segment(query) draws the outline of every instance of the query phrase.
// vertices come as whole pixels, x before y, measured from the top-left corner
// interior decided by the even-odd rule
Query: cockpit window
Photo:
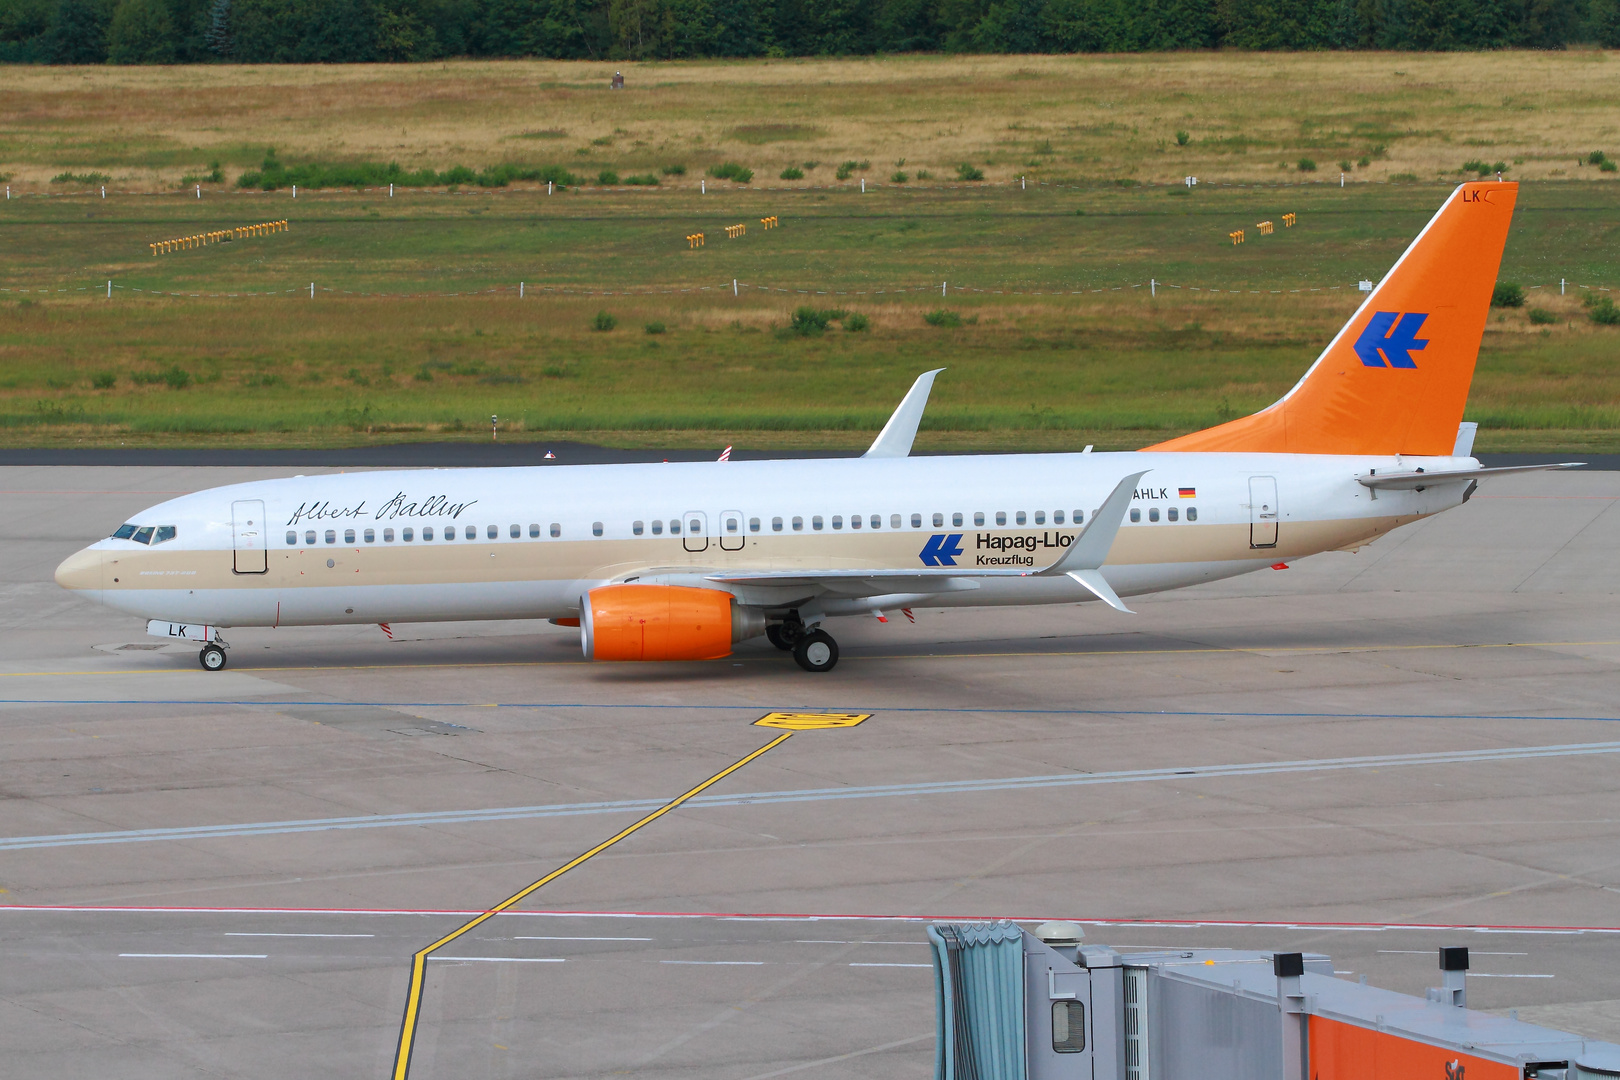
[[[137,526],[133,524],[123,524],[112,534],[111,538],[120,539],[131,539],[137,530]]]
[[[154,531],[153,527],[148,526],[137,529],[131,539],[140,544],[149,544]]]
[[[176,527],[171,525],[157,527],[151,543],[157,544],[169,541],[174,539],[176,535]]]

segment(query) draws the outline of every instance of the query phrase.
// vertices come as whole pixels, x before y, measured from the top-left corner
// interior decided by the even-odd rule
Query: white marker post
[[[553,193],[553,181],[548,180],[548,196]]]
[[[104,184],[101,188],[101,198],[105,200],[106,194],[106,190]]]
[[[706,194],[706,180],[700,179],[700,194]]]
[[[1156,299],[1156,280],[1151,278],[1150,279],[1150,295]]]
[[[110,301],[111,298],[112,286],[112,281],[108,279],[107,286],[107,297]]]
[[[1560,281],[1560,296],[1565,295],[1565,279],[1561,278]]]
[[[1341,188],[1345,187],[1345,174],[1341,171]]]
[[[520,299],[523,299],[524,295],[524,287],[525,283],[520,281]]]
[[[394,197],[394,184],[391,182],[389,186],[389,196],[390,198]]]
[[[310,298],[313,299],[315,292],[315,285],[312,281],[309,286]]]
[[[947,282],[942,281],[942,297],[946,296]]]
[[[866,188],[866,182],[864,176],[861,179],[861,192],[865,194]]]
[[[292,187],[292,198],[296,199],[297,195],[297,186],[295,183]]]
[[[734,278],[733,283],[734,298],[739,295],[738,288],[738,284],[737,279]]]
[[[196,185],[196,198],[200,200],[200,183]]]
[[[1027,181],[1026,177],[1022,176],[1020,178],[1021,186],[1021,190],[1027,190]]]

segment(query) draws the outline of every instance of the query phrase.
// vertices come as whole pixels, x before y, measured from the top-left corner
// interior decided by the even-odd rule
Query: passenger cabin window
[[[1053,520],[1054,524],[1061,525],[1065,523],[1065,515],[1063,511],[1058,510],[1053,512]]]
[[[1034,517],[1034,523],[1037,525],[1044,525],[1046,522],[1046,513],[1043,511],[1036,511]]]
[[[356,541],[356,532],[352,529],[346,529],[344,535],[345,544],[353,545]]]
[[[306,546],[313,546],[317,541],[317,537],[315,531],[309,529],[305,534],[305,542]]]
[[[1130,522],[1137,523],[1141,521],[1141,512],[1139,508],[1131,508],[1129,514]]]
[[[776,532],[780,532],[783,530],[784,524],[782,517],[773,517],[771,524],[772,531]]]
[[[297,532],[294,530],[289,530],[286,534],[286,543],[290,546],[295,546],[297,542]]]
[[[822,530],[824,527],[824,523],[823,518],[819,515],[814,515],[812,518],[812,529],[818,531]]]
[[[1148,517],[1150,522],[1156,522],[1160,520],[1160,511],[1158,507],[1149,507]]]
[[[509,528],[509,537],[512,539],[520,539],[522,534],[521,527],[517,524],[512,524]],[[538,528],[536,527],[534,532],[538,533]]]
[[[916,512],[911,515],[911,527],[916,528],[922,528],[922,516]]]
[[[681,524],[679,519],[671,519],[669,523],[669,531],[671,535],[679,535],[681,532]]]
[[[953,527],[962,527],[964,519],[962,512],[957,512],[952,515],[952,523]]]
[[[528,530],[528,534],[530,538],[539,538],[541,535],[541,529],[539,523],[530,523]]]
[[[1176,522],[1179,518],[1179,512],[1177,508],[1172,507],[1167,510],[1167,517],[1170,522]]]
[[[660,520],[654,519],[651,524],[651,531],[653,535],[662,535],[663,531],[663,522]]]
[[[592,536],[599,537],[603,536],[604,528],[603,523],[599,521],[592,523]]]
[[[843,526],[843,519],[841,515],[834,515],[831,520],[833,529],[837,530],[841,530]]]
[[[363,538],[365,543],[370,544],[375,542],[375,531],[370,528],[364,529]]]
[[[632,523],[632,533],[636,536],[641,536],[644,532],[644,522],[640,520],[637,520]]]
[[[469,525],[464,528],[463,534],[465,539],[469,540],[473,540],[477,538],[477,527]],[[494,538],[493,526],[491,530],[490,538]]]
[[[1026,513],[1023,511],[1018,511],[1015,516],[1015,523],[1020,526],[1026,525]]]
[[[402,531],[402,542],[412,542],[414,539],[414,532],[412,527],[405,527]]]
[[[870,527],[875,530],[880,529],[881,527],[881,515],[873,514],[870,518]]]
[[[792,527],[793,531],[802,531],[804,523],[802,517],[798,516],[794,516],[792,519]]]
[[[932,516],[932,521],[933,527],[938,528],[943,527],[944,521],[944,516],[940,513],[934,513]]]
[[[981,527],[985,525],[986,520],[986,516],[984,512],[974,512],[974,525]]]
[[[326,544],[336,544],[336,530],[326,530],[324,537]]]
[[[761,520],[756,517],[749,518],[749,528],[750,532],[758,533],[761,528]]]
[[[1189,522],[1194,522],[1198,520],[1197,511],[1196,507],[1188,506],[1186,512],[1186,520]]]
[[[149,545],[154,531],[153,527],[140,527],[134,534],[132,538],[135,542],[145,545]]]
[[[723,522],[724,529],[727,533],[734,534],[741,530],[741,519],[731,515],[726,515]]]
[[[132,539],[138,527],[133,524],[126,523],[122,525],[112,534],[111,538],[122,539]]]
[[[1072,518],[1072,523],[1076,525],[1080,525],[1084,523],[1084,515],[1082,511],[1078,509],[1073,511]]]
[[[434,538],[434,531],[433,527],[424,527],[421,532],[421,536],[424,541],[432,541]]]
[[[394,541],[395,537],[394,530],[391,528],[386,528],[383,532],[383,538],[384,542],[390,543]]]
[[[448,541],[452,541],[456,539],[456,527],[452,525],[448,527],[444,530],[444,540]],[[426,538],[426,531],[424,531],[424,538]]]
[[[851,529],[861,529],[863,524],[861,515],[857,514],[851,515],[850,522]]]
[[[701,520],[697,518],[691,518],[687,523],[687,531],[689,535],[697,535],[702,533],[703,529],[703,525]]]
[[[561,528],[560,523],[554,522],[550,524],[549,531],[551,538],[559,538],[561,535]]]
[[[998,526],[1005,526],[1007,522],[1007,516],[1005,511],[998,511],[995,515],[995,524]]]
[[[894,529],[898,529],[902,527],[902,519],[900,514],[893,514],[890,518],[890,527]]]

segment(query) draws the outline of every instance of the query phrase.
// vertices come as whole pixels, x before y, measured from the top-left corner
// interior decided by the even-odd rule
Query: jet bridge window
[[[346,529],[344,535],[344,543],[350,545],[354,544],[356,541],[356,532],[352,529]]]
[[[127,523],[120,526],[111,536],[111,538],[122,539],[132,539],[139,526]]]
[[[1085,1007],[1083,1002],[1076,1000],[1062,1000],[1052,1002],[1052,1049],[1058,1053],[1079,1053],[1085,1051]]]

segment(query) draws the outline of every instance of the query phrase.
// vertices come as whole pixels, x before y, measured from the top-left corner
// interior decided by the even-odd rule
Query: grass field
[[[0,204],[0,382],[0,440],[9,445],[321,445],[488,437],[488,416],[500,414],[503,438],[573,438],[658,445],[861,446],[920,370],[944,365],[920,442],[931,447],[1133,447],[1263,406],[1290,386],[1358,303],[1357,279],[1378,279],[1443,199],[1456,173],[1389,185],[1364,180],[1459,155],[1525,157],[1509,175],[1567,173],[1524,186],[1501,277],[1531,287],[1527,308],[1493,312],[1470,405],[1483,449],[1620,450],[1620,331],[1585,319],[1577,286],[1620,287],[1620,184],[1593,166],[1575,177],[1574,150],[1616,135],[1616,113],[1596,107],[1607,55],[995,58],[664,65],[626,71],[649,95],[596,93],[592,65],[460,64],[388,68],[142,70],[7,69],[27,106],[0,122],[0,156],[19,197]],[[391,152],[408,166],[562,161],[574,170],[653,168],[683,146],[688,173],[650,190],[533,188],[270,193],[204,185],[203,198],[117,192],[170,186],[169,171],[194,168],[164,137],[246,166],[273,140],[286,160],[372,160]],[[1344,188],[1276,168],[1276,158],[1398,109],[1402,135]],[[777,161],[872,157],[870,185],[766,181]],[[884,173],[898,160],[987,165],[985,185],[891,184]],[[290,232],[152,257],[152,241],[285,218]],[[1060,133],[1111,80],[1127,124],[1102,135]],[[31,195],[52,185],[24,176],[68,168],[109,173],[111,194]],[[884,122],[905,108],[934,116],[938,133],[915,160],[891,142],[907,128]],[[757,168],[755,183],[694,190],[705,163],[729,158]],[[1313,85],[1365,86],[1321,114],[1282,120]],[[1040,170],[1017,163],[997,140],[1027,141],[1040,123],[1053,145]],[[792,332],[793,310],[803,305],[863,315],[809,335]],[[817,117],[814,134],[774,143],[788,101]],[[1202,132],[1182,148],[1144,133],[1149,115]],[[507,140],[527,100],[532,130],[570,130],[569,139]],[[1241,118],[1268,147],[1207,143]],[[575,155],[591,124],[644,125]],[[382,144],[383,99],[400,96],[398,145]],[[1198,188],[1111,182],[1200,171]],[[1537,90],[1513,109],[1491,65]],[[157,133],[158,95],[187,92]],[[1191,92],[1202,81],[1244,100]],[[749,234],[727,241],[723,226],[744,222]],[[1254,235],[1259,220],[1279,221],[1275,236]]]

